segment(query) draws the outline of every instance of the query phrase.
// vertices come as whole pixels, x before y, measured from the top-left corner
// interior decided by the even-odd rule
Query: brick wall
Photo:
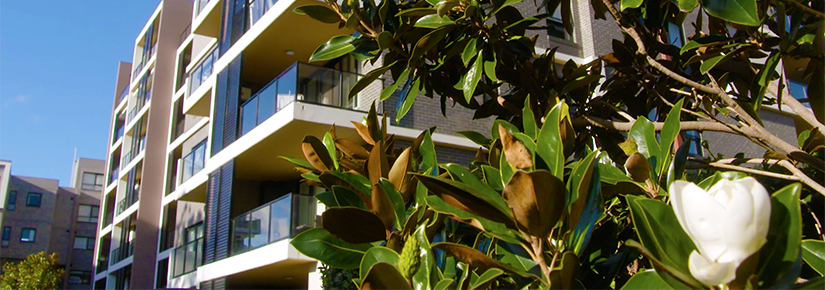
[[[766,150],[762,147],[756,144],[744,137],[732,134],[717,132],[706,132],[702,134],[703,140],[708,141],[710,150],[713,154],[720,153],[725,157],[732,158],[738,153],[743,152],[746,158],[761,158]],[[769,132],[775,134],[783,140],[793,145],[797,144],[797,137],[793,119],[790,115],[770,110],[764,109],[759,112],[765,127]],[[705,151],[706,156],[708,151]]]

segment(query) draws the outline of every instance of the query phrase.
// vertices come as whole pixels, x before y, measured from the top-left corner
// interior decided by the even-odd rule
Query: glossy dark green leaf
[[[658,168],[658,164],[662,163],[661,150],[658,142],[656,138],[656,134],[654,124],[644,117],[639,117],[633,124],[630,131],[628,133],[628,139],[633,139],[637,146],[638,152],[645,156],[651,164],[651,168]]]
[[[539,132],[537,140],[536,153],[544,162],[547,166],[550,172],[559,179],[563,179],[563,171],[565,160],[563,142],[560,131],[560,122],[562,118],[568,115],[568,106],[562,101],[555,105],[546,116],[544,124]]]
[[[416,43],[409,61],[410,63],[414,63],[416,61],[427,52],[436,46],[455,26],[453,25],[448,25],[434,30],[424,36]],[[431,9],[433,13],[430,14],[435,14],[435,9]]]
[[[632,8],[638,8],[642,4],[643,0],[621,0],[620,5],[620,11],[624,11],[625,9]]]
[[[331,234],[349,243],[357,244],[374,242],[386,239],[385,226],[381,219],[375,214],[369,211],[363,209],[352,207],[337,207],[326,209],[322,215],[323,227]]]
[[[354,192],[346,187],[336,185],[332,187],[332,198],[334,199],[334,203],[340,206],[347,206],[359,208],[364,210],[368,210],[367,206],[362,198]]]
[[[756,100],[752,104],[754,110],[758,112],[761,107],[762,100],[763,100],[766,89],[777,73],[776,68],[778,64],[781,59],[781,54],[777,51],[773,51],[765,62],[765,66],[757,73],[756,78],[756,86],[758,89],[752,97]]]
[[[440,16],[436,14],[431,14],[422,17],[414,23],[414,27],[417,27],[434,29],[449,25],[455,24],[456,23],[446,16]]]
[[[454,280],[455,279],[449,278],[445,278],[437,283],[434,289],[435,290],[446,290],[451,285]]]
[[[522,124],[524,129],[524,133],[534,139],[538,138],[538,129],[533,112],[531,107],[530,96],[528,95],[525,99],[524,106],[522,110]]]
[[[324,143],[315,136],[308,135],[304,137],[301,145],[302,150],[305,157],[312,167],[322,172],[325,172],[334,168],[334,163]]]
[[[406,209],[404,201],[402,196],[388,179],[382,178],[379,181],[379,185],[382,187],[392,203],[396,219],[395,218],[396,223],[395,227],[398,229],[401,229],[406,219]]]
[[[456,134],[463,136],[470,140],[476,144],[486,148],[489,147],[492,142],[492,140],[486,137],[480,133],[473,131],[457,131]]]
[[[688,257],[696,248],[692,240],[684,231],[678,221],[672,208],[661,201],[629,195],[626,196],[630,209],[633,224],[644,248],[655,258],[671,271],[677,271],[682,275],[690,278],[690,283],[695,287],[699,287],[700,283],[692,279],[688,267]]]
[[[364,89],[371,84],[393,66],[398,62],[396,60],[390,64],[380,68],[375,69],[371,71],[359,79],[353,86],[349,91],[348,98],[351,98],[355,96]]]
[[[761,23],[761,16],[758,11],[756,0],[728,0],[724,1],[708,0],[703,0],[702,4],[705,11],[712,16],[733,23],[749,26],[759,26]]]
[[[465,184],[451,180],[423,175],[416,175],[420,182],[426,186],[428,191],[437,196],[452,206],[464,211],[501,223],[510,223],[509,209],[501,209],[493,199],[480,193],[475,189]]]
[[[507,204],[500,194],[487,184],[478,179],[470,170],[460,165],[453,163],[447,163],[440,166],[448,171],[453,180],[466,185],[476,190],[476,192],[482,196],[484,200],[492,204],[509,216],[511,213],[506,209],[508,208]]]
[[[719,55],[712,57],[703,61],[700,67],[700,71],[702,74],[706,74],[715,66],[727,57],[729,55]]]
[[[333,10],[326,5],[303,5],[295,8],[293,11],[295,13],[308,16],[324,23],[338,23],[342,21],[339,15]]]
[[[366,277],[367,273],[372,266],[377,263],[382,262],[387,263],[395,267],[397,267],[400,255],[391,249],[384,247],[373,247],[366,251],[363,257],[360,262],[359,273],[359,277]]]
[[[405,82],[409,73],[409,69],[405,69],[398,78],[393,84],[389,85],[385,88],[382,91],[380,98],[381,101],[384,101],[392,96],[396,91],[399,85],[403,82]]]
[[[429,290],[433,288],[437,282],[441,280],[442,277],[436,277],[440,275],[440,271],[436,265],[435,256],[431,248],[426,232],[426,223],[417,228],[413,235],[409,237],[417,240],[421,251],[420,260],[420,269],[413,275],[411,283],[416,286],[416,290]]]
[[[501,138],[498,127],[503,126],[508,131],[512,134],[514,134],[521,131],[514,125],[504,120],[494,120],[492,126],[491,131],[491,135],[493,139],[499,139]]]
[[[483,70],[483,60],[480,52],[478,55],[470,65],[469,64],[470,68],[464,77],[463,94],[466,102],[469,103],[473,96],[478,83],[481,77]]]
[[[296,250],[306,256],[317,260],[327,265],[338,268],[345,269],[357,269],[365,252],[373,246],[367,243],[363,244],[352,244],[335,237],[325,229],[321,228],[312,228],[301,233],[293,238],[290,243]]]
[[[705,179],[696,185],[703,189],[708,190],[713,185],[717,183],[722,179],[733,180],[739,179],[749,176],[746,174],[741,172],[735,171],[730,171],[726,172],[716,172],[711,176]]]
[[[399,106],[397,106],[397,110],[395,118],[396,123],[400,123],[401,119],[407,114],[412,107],[419,93],[421,78],[415,78],[415,80],[409,79],[408,80],[399,97]]]
[[[598,82],[602,76],[598,74],[590,74],[592,75],[587,75],[579,77],[574,80],[567,83],[559,92],[559,94],[565,94],[572,91],[589,85],[595,82]]]
[[[652,270],[646,271],[634,274],[625,284],[621,289],[625,290],[633,290],[640,289],[638,290],[655,289],[674,289],[661,278],[656,272]]]
[[[488,15],[491,17],[498,13],[502,8],[519,3],[523,2],[525,0],[504,0],[499,6],[495,7],[495,9]]]
[[[308,162],[304,160],[282,156],[278,156],[278,158],[283,159],[297,166],[302,167],[308,169],[314,169],[314,167]]]
[[[420,172],[429,172],[433,176],[437,176],[438,174],[437,164],[438,160],[436,156],[435,146],[432,140],[431,134],[429,130],[424,133],[424,136],[421,143],[418,149],[422,157],[420,168]]]
[[[657,171],[660,176],[664,175],[665,171],[669,168],[670,162],[670,156],[673,144],[681,129],[681,123],[680,118],[681,110],[683,106],[684,98],[678,101],[671,109],[668,114],[663,125],[660,135],[660,151],[659,156],[661,156],[661,160],[658,165]]]
[[[578,187],[579,195],[575,203],[571,204],[571,221],[570,226],[574,228],[568,243],[571,251],[578,256],[582,256],[589,243],[597,223],[601,217],[604,211],[604,200],[602,193],[599,167],[591,164],[592,170],[591,176],[584,175]],[[589,154],[595,155],[599,153],[594,152]]]
[[[503,270],[496,268],[491,268],[485,271],[480,275],[475,280],[470,282],[470,289],[484,289],[492,283],[495,279],[504,274]]]
[[[504,184],[508,183],[513,175],[517,169],[516,169],[506,160],[506,156],[502,154],[501,159],[500,157],[499,169],[501,173],[501,179],[503,183]]]
[[[771,287],[780,282],[785,274],[792,270],[794,263],[799,259],[802,235],[802,225],[799,199],[802,187],[798,182],[787,186],[773,193],[771,197],[771,214],[770,225],[767,238],[767,243],[761,248],[759,267],[757,274],[760,279],[764,283],[762,287]],[[776,285],[783,288],[781,285]]]
[[[356,194],[360,193],[368,197],[371,193],[371,187],[370,182],[367,178],[359,174],[355,174],[348,172],[328,171],[321,175],[321,179],[326,184],[327,180],[324,175],[330,175],[334,178],[338,180],[337,183],[332,183],[335,184],[345,186],[350,186],[356,190],[357,190]],[[333,185],[329,185],[330,187]],[[333,178],[328,179],[330,180]]]
[[[696,48],[714,45],[723,44],[728,42],[732,39],[722,35],[709,35],[703,37],[692,40],[685,44],[680,50],[680,54],[684,54],[685,52]]]
[[[464,49],[462,53],[462,60],[464,64],[468,64],[472,59],[472,58],[477,56],[478,54],[477,44],[481,41],[477,38],[472,38],[467,44]]]
[[[357,38],[351,35],[341,35],[330,38],[330,40],[320,46],[314,51],[309,60],[310,62],[330,60],[343,56],[355,50],[353,43]]]
[[[598,163],[598,168],[599,166],[601,180],[606,183],[614,185],[620,182],[633,182],[633,180],[624,172],[620,169],[614,166],[608,165],[609,164]]]
[[[397,13],[395,16],[397,17],[401,16],[406,17],[412,17],[423,16],[427,15],[434,14],[437,12],[435,8],[410,8],[412,9],[407,9]]]
[[[326,132],[323,139],[323,143],[326,148],[328,153],[332,160],[333,164],[333,169],[337,170],[338,168],[338,162],[336,146],[335,147],[335,142],[329,132]]]
[[[825,241],[819,240],[808,239],[801,242],[802,248],[802,258],[807,264],[821,275],[825,275]]]
[[[485,49],[483,54],[484,56],[484,62],[483,67],[485,75],[493,82],[500,82],[496,75],[496,67],[497,63],[496,52],[490,49]]]
[[[666,187],[669,187],[676,180],[681,179],[686,167],[687,163],[687,158],[689,155],[691,144],[690,140],[686,140],[679,148],[675,154],[673,161],[669,169]]]
[[[522,242],[518,238],[521,234],[509,228],[504,223],[495,222],[480,216],[459,209],[445,202],[440,198],[436,196],[426,196],[426,204],[435,211],[440,214],[445,214],[461,222],[471,225],[492,235],[504,241],[517,244]]]

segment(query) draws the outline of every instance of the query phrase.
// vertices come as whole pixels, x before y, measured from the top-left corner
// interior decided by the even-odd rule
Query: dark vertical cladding
[[[234,160],[224,165],[218,170],[210,174],[208,185],[207,201],[206,208],[206,234],[204,260],[204,264],[227,258],[230,245],[230,230],[232,183],[234,175]]]
[[[213,129],[212,148],[211,155],[214,156],[224,148],[230,145],[237,139],[238,117],[238,109],[240,93],[241,69],[241,64],[243,55],[241,54],[230,63],[230,65],[218,74],[215,102],[214,120],[212,122]]]
[[[224,277],[225,278],[220,278],[213,280],[212,290],[223,290],[227,288],[226,285],[226,278]]]
[[[208,189],[206,206],[205,241],[204,265],[215,261],[215,250],[216,234],[217,212],[218,206],[217,202],[220,190],[220,181],[221,171],[220,169],[210,174],[208,182]]]
[[[230,226],[231,212],[232,180],[234,176],[234,159],[221,167],[221,182],[219,202],[217,221],[217,237],[215,253],[216,260],[224,259],[228,256],[230,244]]]
[[[212,142],[211,151],[211,156],[215,155],[223,149],[223,129],[225,114],[225,102],[227,93],[227,81],[229,73],[229,69],[225,69],[219,73],[218,72],[217,81],[213,118],[212,122],[213,130],[211,142]]]
[[[245,31],[246,15],[246,0],[229,0],[224,2],[222,14],[223,14],[221,26],[220,40],[219,47],[221,56],[242,36]]]
[[[212,281],[205,281],[200,283],[200,287],[199,288],[203,290],[211,290],[213,289],[213,285]]]

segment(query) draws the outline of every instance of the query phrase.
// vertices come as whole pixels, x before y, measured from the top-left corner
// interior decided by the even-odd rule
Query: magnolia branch
[[[594,126],[606,129],[625,132],[631,130],[633,123],[631,122],[618,122],[591,116],[582,116],[573,118],[572,121],[573,126],[579,127],[586,126]],[[722,124],[702,121],[681,121],[681,130],[700,131],[713,131],[735,134],[739,133]],[[664,126],[664,122],[650,122],[653,124],[656,131],[661,131]]]
[[[812,111],[808,108],[801,104],[798,100],[791,96],[792,97],[782,98],[782,103],[790,108],[800,117],[808,123],[813,126],[819,129],[820,132],[825,132],[825,126],[820,122],[816,118]],[[768,87],[767,86],[767,91],[775,96],[779,96],[779,91],[778,86],[774,83],[770,83]],[[783,90],[783,95],[790,96],[790,92],[787,90]]]

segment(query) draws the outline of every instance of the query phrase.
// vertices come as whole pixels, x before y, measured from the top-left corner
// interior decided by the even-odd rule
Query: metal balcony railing
[[[240,134],[244,135],[283,108],[294,101],[323,105],[346,109],[357,109],[357,96],[350,100],[348,96],[350,90],[357,81],[364,76],[354,73],[302,63],[295,63],[241,105],[241,129]],[[362,94],[374,93],[377,97],[383,88],[383,80],[379,78],[362,90]]]
[[[119,173],[119,166],[117,166],[114,168],[109,173],[109,179],[107,185],[111,185],[114,181],[118,179]]]
[[[134,192],[130,195],[120,200],[116,205],[115,215],[119,215],[120,214],[133,205],[139,200],[139,197],[138,190],[134,188]]]
[[[300,195],[290,193],[244,214],[232,219],[232,255],[237,254],[276,242],[286,238],[290,238],[302,232],[315,226],[316,210],[317,203],[312,196]]]
[[[124,125],[122,124],[118,124],[118,126],[115,130],[114,135],[112,142],[112,144],[116,143],[123,135],[124,133]]]
[[[178,167],[182,169],[181,177],[178,184],[180,184],[186,181],[194,175],[201,171],[204,167],[205,163],[206,149],[206,144],[205,140],[204,140],[193,148],[191,152],[181,159],[181,163]]]
[[[201,265],[203,254],[203,238],[201,237],[185,244],[179,247],[175,248],[173,260],[173,277],[177,277],[181,275],[193,272]]]
[[[127,258],[132,256],[134,251],[134,245],[130,240],[122,246],[114,249],[111,253],[110,258],[110,265],[113,265]]]
[[[107,270],[109,265],[108,258],[109,257],[104,256],[100,256],[98,259],[97,265],[96,268],[96,273],[101,273]]]

